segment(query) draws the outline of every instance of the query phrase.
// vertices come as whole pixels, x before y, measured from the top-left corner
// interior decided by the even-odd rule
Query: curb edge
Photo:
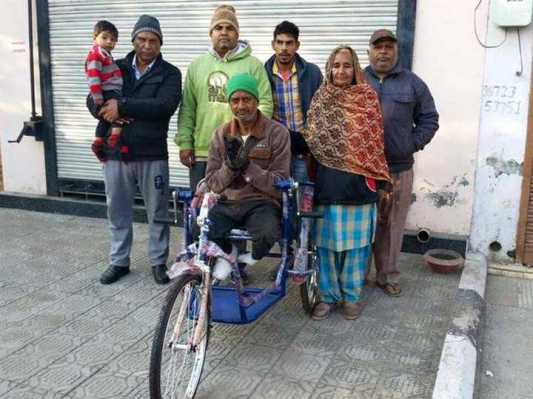
[[[475,385],[477,357],[481,323],[484,315],[485,307],[485,292],[487,276],[487,261],[484,255],[477,253],[467,253],[465,264],[460,280],[455,300],[455,307],[452,320],[445,338],[433,391],[432,399],[473,399]]]

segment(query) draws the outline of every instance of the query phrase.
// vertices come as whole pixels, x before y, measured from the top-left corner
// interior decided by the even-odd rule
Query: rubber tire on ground
[[[188,283],[195,281],[200,284],[201,280],[201,275],[183,275],[169,288],[155,331],[151,352],[149,376],[150,399],[167,399],[162,397],[161,388],[161,367],[163,346],[165,341],[165,335],[169,319],[179,294]],[[199,384],[208,348],[210,332],[209,321],[210,323],[210,314],[208,314],[208,323],[206,335],[206,346],[204,355],[201,366],[197,384],[194,390],[193,397]],[[208,303],[208,309],[210,309],[210,303]]]
[[[318,284],[319,261],[317,248],[313,246],[310,246],[310,252],[308,256],[307,270],[314,270],[314,273],[309,274],[304,282],[300,286],[300,293],[303,309],[310,317],[312,315],[314,307],[320,302],[320,296]]]

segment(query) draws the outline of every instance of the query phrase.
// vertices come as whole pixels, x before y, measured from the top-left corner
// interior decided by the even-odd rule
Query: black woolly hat
[[[148,15],[141,15],[136,23],[132,32],[131,38],[132,42],[133,42],[137,34],[144,32],[150,32],[156,34],[159,38],[162,45],[163,43],[163,37],[162,33],[158,19],[152,16]]]

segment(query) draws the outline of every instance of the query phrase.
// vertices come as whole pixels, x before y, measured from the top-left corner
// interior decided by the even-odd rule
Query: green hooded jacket
[[[208,53],[193,60],[187,71],[184,87],[182,103],[179,111],[178,124],[178,131],[174,140],[181,150],[194,149],[196,157],[207,159],[209,145],[216,128],[222,124],[230,121],[233,116],[225,93],[227,81],[234,75],[240,73],[249,73],[257,79],[259,91],[259,109],[266,117],[271,118],[273,110],[273,105],[271,89],[267,74],[261,62],[255,57],[251,55],[252,49],[246,41],[239,41],[236,48],[221,59],[211,48]]]

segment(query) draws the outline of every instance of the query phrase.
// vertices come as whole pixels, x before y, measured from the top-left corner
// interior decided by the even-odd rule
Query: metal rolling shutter
[[[92,27],[97,20],[106,19],[114,23],[120,31],[119,43],[114,51],[115,58],[119,58],[131,50],[130,32],[139,15],[146,13],[156,16],[160,20],[164,37],[162,52],[165,59],[179,67],[184,77],[188,65],[192,59],[204,53],[209,43],[208,26],[211,16],[219,1],[131,0],[49,0],[50,35],[53,93],[57,147],[58,171],[59,178],[90,180],[103,180],[100,166],[89,150],[96,122],[89,114],[84,104],[87,89],[84,73],[84,59],[92,41]],[[264,61],[273,54],[270,45],[274,26],[286,18],[301,27],[301,44],[300,55],[323,68],[328,54],[338,44],[350,44],[355,48],[364,65],[367,61],[366,51],[368,37],[373,30],[379,28],[396,29],[398,0],[307,1],[266,0],[262,1],[239,1],[227,2],[235,6],[241,27],[240,38],[250,41],[255,56]],[[188,186],[187,170],[180,165],[177,155],[178,150],[172,140],[177,128],[176,115],[170,122],[169,141],[171,185]]]

